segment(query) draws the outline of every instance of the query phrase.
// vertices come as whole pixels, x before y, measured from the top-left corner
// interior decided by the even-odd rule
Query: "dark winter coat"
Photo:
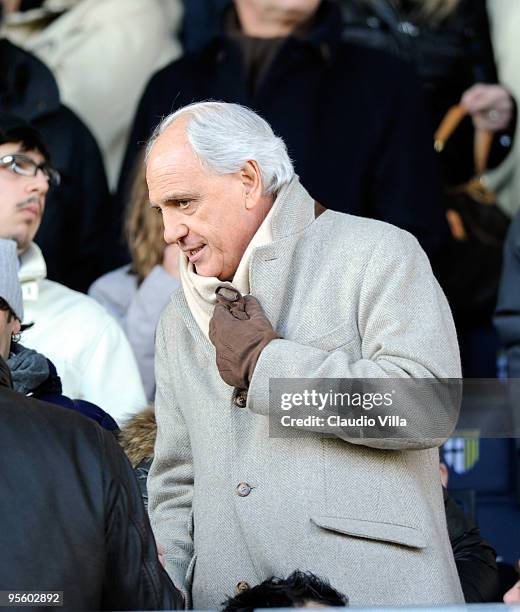
[[[395,2],[389,0],[341,0],[344,23],[343,39],[357,44],[391,53],[410,63],[422,82],[432,117],[432,130],[436,128],[449,108],[459,102],[463,93],[475,83],[497,83],[497,76],[490,36],[485,0],[461,0],[454,13],[436,25],[425,24],[408,9],[397,10]],[[473,150],[473,128],[471,119],[467,118],[452,138],[442,156],[442,167],[445,183],[450,185],[464,182],[474,174]],[[513,121],[506,131],[497,135],[489,162],[490,168],[495,166],[510,152],[515,122]]]
[[[182,42],[185,53],[194,51],[204,46],[213,36],[219,30],[220,14],[225,7],[230,4],[231,0],[184,0],[184,7],[182,38]]]
[[[86,291],[92,282],[108,269],[104,256],[107,243],[105,235],[109,210],[109,194],[101,155],[96,142],[86,127],[74,113],[61,104],[57,84],[49,69],[38,59],[2,38],[0,42],[0,111],[14,114],[33,124],[40,132],[51,157],[52,163],[61,174],[62,180],[60,188],[51,188],[46,199],[46,206],[42,223],[35,240],[42,250],[47,264],[48,278],[80,291]]]
[[[255,93],[250,90],[239,47],[230,37],[221,34],[199,52],[187,55],[158,72],[149,83],[139,105],[123,169],[120,193],[125,192],[138,151],[163,116],[190,102],[212,99],[243,104],[258,112],[285,141],[302,183],[314,198],[328,208],[390,222],[415,234],[427,252],[432,253],[440,243],[445,226],[438,181],[434,169],[432,143],[421,90],[412,71],[403,63],[383,54],[343,42],[340,9],[333,3],[326,0],[320,5],[311,30],[303,37],[287,37]]]
[[[144,610],[177,609],[183,606],[179,594],[159,563],[154,539],[131,467],[113,436],[93,422],[67,410],[28,398],[9,389],[9,374],[6,364],[0,358],[0,463],[3,467],[0,475],[2,528],[0,532],[0,590],[63,591],[64,610]]]
[[[469,518],[444,488],[444,498],[448,531],[461,584],[466,602],[471,603],[493,602],[500,601],[500,589],[495,550],[483,539],[478,528]]]

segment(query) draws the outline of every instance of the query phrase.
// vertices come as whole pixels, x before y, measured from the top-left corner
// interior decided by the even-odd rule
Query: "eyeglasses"
[[[18,175],[36,177],[38,170],[41,170],[46,179],[51,186],[60,186],[61,178],[59,172],[46,163],[37,164],[36,162],[26,155],[17,153],[6,155],[0,158],[0,165],[7,168]]]

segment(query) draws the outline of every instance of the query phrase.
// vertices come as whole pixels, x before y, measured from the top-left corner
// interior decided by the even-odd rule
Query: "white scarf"
[[[209,340],[209,325],[216,302],[215,290],[220,285],[237,288],[242,294],[250,294],[250,264],[253,251],[257,248],[272,243],[272,224],[273,212],[279,203],[284,187],[247,247],[231,282],[227,281],[222,281],[215,277],[205,277],[197,275],[194,265],[190,263],[187,256],[181,251],[180,258],[180,279],[187,302],[196,322],[205,335]]]

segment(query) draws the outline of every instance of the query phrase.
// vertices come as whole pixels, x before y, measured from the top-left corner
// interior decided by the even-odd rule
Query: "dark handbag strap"
[[[434,147],[437,152],[442,152],[448,140],[458,127],[467,114],[467,109],[460,104],[451,107],[442,120],[434,135]],[[475,171],[477,175],[481,175],[486,171],[491,148],[494,135],[492,131],[488,130],[475,129],[474,138],[474,161]]]

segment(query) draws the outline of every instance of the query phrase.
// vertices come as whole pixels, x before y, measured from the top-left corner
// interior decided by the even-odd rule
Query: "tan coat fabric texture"
[[[241,580],[253,585],[271,576],[285,576],[296,569],[311,571],[330,580],[333,586],[347,594],[352,605],[402,605],[463,603],[463,597],[448,537],[439,474],[437,449],[408,441],[390,451],[383,440],[347,440],[313,436],[278,439],[269,437],[267,384],[270,377],[461,377],[457,340],[449,308],[421,248],[411,235],[385,223],[328,211],[315,220],[313,200],[295,177],[280,193],[281,203],[273,220],[273,243],[253,251],[250,267],[250,288],[283,340],[273,340],[260,355],[245,406],[240,407],[233,389],[221,380],[216,367],[214,348],[198,327],[180,289],[165,310],[157,334],[156,375],[157,380],[156,413],[158,433],[149,481],[150,513],[157,540],[165,547],[169,575],[195,609],[216,608]],[[246,483],[252,488],[248,496],[237,496],[238,483]]]
[[[58,83],[62,103],[68,106],[79,115],[93,133],[102,151],[110,186],[115,187],[136,108],[145,86],[152,74],[180,55],[181,47],[178,38],[183,10],[181,0],[45,0],[41,8],[6,16],[2,31],[13,43],[23,47],[37,56],[51,69]]]

